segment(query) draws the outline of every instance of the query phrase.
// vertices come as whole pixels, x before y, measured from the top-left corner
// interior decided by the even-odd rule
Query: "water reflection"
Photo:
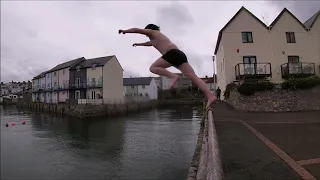
[[[201,115],[197,109],[189,106],[169,107],[133,115],[127,117],[90,119],[82,120],[70,118],[53,117],[49,115],[25,113],[17,111],[14,107],[7,108],[1,107],[1,124],[13,121],[18,122],[15,127],[1,127],[1,178],[53,179],[185,179],[194,152]],[[26,125],[18,124],[22,119],[26,121]]]

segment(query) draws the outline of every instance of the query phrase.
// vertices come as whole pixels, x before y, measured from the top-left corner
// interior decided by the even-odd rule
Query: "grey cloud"
[[[199,54],[195,52],[189,51],[185,53],[187,54],[186,55],[188,56],[188,60],[190,64],[194,69],[197,72],[201,72],[202,67],[203,63],[203,62],[205,59],[205,55]]]
[[[273,0],[269,1],[271,5],[277,6],[278,8],[282,10],[285,7],[290,11],[303,23],[314,14],[318,11],[320,10],[320,1],[315,0],[313,1],[280,1]]]
[[[187,29],[187,27],[193,24],[194,24],[194,19],[187,8],[182,4],[179,2],[173,2],[170,4],[159,7],[156,12],[157,16],[156,21],[160,28],[165,29],[165,30],[175,34],[176,35],[181,35],[185,33]]]

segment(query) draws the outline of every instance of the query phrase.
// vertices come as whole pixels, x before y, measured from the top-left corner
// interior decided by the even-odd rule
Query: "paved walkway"
[[[320,180],[320,112],[279,113],[246,113],[237,111],[226,103],[219,102],[213,106],[214,112],[214,118],[217,131],[223,168],[226,179],[236,180],[259,179],[259,180],[268,179],[276,180],[281,179],[297,179]]]

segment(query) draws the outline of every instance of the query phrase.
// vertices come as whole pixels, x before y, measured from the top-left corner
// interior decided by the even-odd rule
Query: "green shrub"
[[[248,96],[252,95],[256,92],[261,91],[272,90],[274,88],[275,84],[270,82],[246,82],[237,87],[238,92],[243,95]]]
[[[293,89],[291,90],[298,89],[309,89],[316,86],[320,85],[320,77],[318,76],[310,76],[312,77],[302,78],[294,78],[284,81],[281,85],[283,90],[284,89]]]
[[[226,86],[226,90],[224,91],[224,95],[225,99],[228,99],[230,95],[230,91],[236,88],[238,86],[234,83],[231,83]]]

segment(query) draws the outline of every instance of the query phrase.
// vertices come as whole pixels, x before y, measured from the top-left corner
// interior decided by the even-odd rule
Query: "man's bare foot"
[[[171,79],[172,81],[170,87],[170,89],[173,88],[177,81],[178,81],[179,77],[177,74],[175,77]]]
[[[207,103],[206,108],[207,110],[210,106],[211,108],[212,103],[216,101],[218,99],[214,96],[212,96],[208,98],[208,102]]]

